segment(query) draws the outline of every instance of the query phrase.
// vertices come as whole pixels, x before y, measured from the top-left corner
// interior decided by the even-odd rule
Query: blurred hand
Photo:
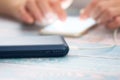
[[[46,20],[49,21],[55,17],[55,15],[62,21],[64,21],[66,18],[66,14],[64,10],[61,6],[61,0],[0,0],[0,12],[1,14],[5,14],[13,17],[21,21],[31,24],[35,22],[36,21],[38,21],[42,23],[42,22]]]
[[[119,27],[120,25],[120,0],[93,0],[85,9],[81,16],[80,17],[84,19],[90,17],[94,18],[99,24],[101,24],[105,25],[109,28],[111,29],[115,29]]]

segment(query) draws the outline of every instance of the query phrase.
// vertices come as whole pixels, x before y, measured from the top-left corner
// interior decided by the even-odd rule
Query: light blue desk
[[[0,59],[0,80],[120,80],[120,48],[118,45],[117,47],[111,48],[102,49],[90,50],[70,50],[69,55],[65,57],[61,58],[46,58],[28,59]],[[40,27],[32,25],[33,26],[28,25],[24,25],[13,21],[7,20],[9,19],[0,18],[0,38],[9,37],[28,36],[40,36],[39,31],[39,29]],[[76,5],[76,3],[74,7],[75,9],[73,10],[68,10],[68,12],[72,12],[71,15],[77,15],[79,14],[79,10],[75,10],[79,6],[81,7],[81,9],[86,2],[85,0],[81,0],[82,1],[80,2],[82,5]],[[89,46],[94,45],[94,47],[99,47],[103,45],[95,44],[88,44],[85,46]],[[68,41],[67,40],[68,44],[77,45]],[[82,46],[82,44],[78,44],[77,46]],[[78,2],[81,1],[79,0],[75,0]],[[77,41],[79,42],[79,38]]]
[[[120,47],[118,46],[116,47],[103,49],[89,50],[70,50],[69,55],[65,57],[61,58],[48,58],[26,59],[1,59],[0,62],[0,80],[120,80]],[[35,26],[31,26],[25,25],[12,21],[6,20],[8,19],[2,19],[1,17],[0,22],[0,38],[8,37],[13,38],[11,37],[26,36],[40,36],[38,30],[39,27]],[[95,43],[94,46],[98,47],[103,45],[96,44]],[[68,41],[68,44],[75,44],[73,43],[69,43]],[[88,46],[94,44],[87,44]],[[80,46],[82,45],[77,45]]]

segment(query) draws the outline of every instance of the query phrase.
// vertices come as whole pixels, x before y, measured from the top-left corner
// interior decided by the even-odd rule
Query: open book
[[[46,27],[41,30],[40,29],[40,34],[56,34],[66,36],[72,37],[76,37],[80,36],[86,31],[94,25],[97,23],[92,19],[91,18],[84,20],[80,20],[80,18],[76,17],[68,17],[68,18],[65,22],[57,21],[54,23]]]

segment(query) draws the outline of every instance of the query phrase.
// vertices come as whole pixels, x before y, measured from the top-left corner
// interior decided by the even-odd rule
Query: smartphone
[[[62,36],[40,36],[38,37],[17,37],[1,38],[0,41],[0,58],[31,58],[46,57],[61,57],[66,56],[69,51],[69,48],[66,42]]]
[[[66,21],[64,22],[59,21],[59,20],[52,24],[42,29],[40,29],[40,34],[44,34],[42,35],[46,34],[44,35],[49,34],[53,34],[51,35],[55,34],[54,35],[56,34],[65,36],[70,37],[79,37],[83,35],[85,33],[96,24],[96,21],[94,19],[90,18],[89,18],[85,20],[80,20],[80,18],[78,17],[68,17]]]

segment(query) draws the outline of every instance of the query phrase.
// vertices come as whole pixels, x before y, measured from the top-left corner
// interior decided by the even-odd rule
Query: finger
[[[15,15],[16,17],[16,18],[26,23],[32,24],[34,21],[34,20],[31,15],[27,12],[25,8],[21,8],[18,12],[17,11]]]
[[[41,10],[43,17],[42,23],[43,22],[51,23],[55,20],[56,16],[53,11],[50,5],[48,0],[38,0],[37,4],[38,4],[40,10]]]
[[[109,11],[104,11],[106,12],[102,13],[102,15],[97,18],[96,19],[98,23],[103,24],[107,24],[105,23],[109,22],[114,19],[115,16],[114,13],[109,12],[111,13],[107,12]],[[112,14],[113,14],[113,15],[112,16]]]
[[[99,2],[96,7],[94,11],[93,9],[92,15],[95,20],[97,20],[98,23],[103,24],[112,20],[113,16],[112,15],[116,12],[112,12],[114,11],[113,7],[117,6],[116,3],[117,2],[119,1],[117,1],[109,0],[109,3],[108,0],[102,0],[104,1]]]
[[[116,19],[107,24],[107,27],[112,30],[116,29],[116,28],[120,27],[120,17],[116,17]]]
[[[43,16],[46,17],[48,15],[46,14],[52,13],[53,13],[53,12],[48,0],[37,0],[38,2],[37,3],[39,7],[39,8],[42,12]]]
[[[27,8],[34,18],[36,20],[40,22],[41,22],[42,18],[42,14],[35,1],[36,0],[29,0],[27,6],[26,5]]]
[[[96,20],[99,16],[103,14],[107,7],[106,7],[108,3],[108,2],[109,1],[105,0],[103,1],[102,1],[96,4],[95,8],[91,11],[91,17],[92,17]]]
[[[89,17],[90,17],[92,11],[95,7],[97,3],[98,0],[93,0],[85,9],[83,13],[80,15],[80,18],[85,19]]]
[[[102,24],[106,24],[106,23],[111,21],[114,16],[112,15],[115,15],[116,12],[118,12],[118,10],[115,11],[116,8],[120,6],[116,4],[120,2],[119,0],[118,1],[110,0],[109,1],[108,3],[108,0],[103,0],[101,1],[97,4],[95,11],[94,9],[92,15],[95,20],[97,20],[98,23]],[[119,9],[119,11],[120,11],[120,10]]]
[[[51,1],[51,5],[53,10],[57,15],[60,20],[62,21],[66,20],[66,13],[64,9],[63,11],[63,8],[61,6],[61,2],[58,0],[53,0],[55,1]]]
[[[117,8],[109,8],[104,11],[104,13],[102,13],[100,17],[98,17],[97,21],[98,23],[102,23],[103,24],[108,22],[114,19],[115,17],[120,15],[120,7],[115,7]]]

